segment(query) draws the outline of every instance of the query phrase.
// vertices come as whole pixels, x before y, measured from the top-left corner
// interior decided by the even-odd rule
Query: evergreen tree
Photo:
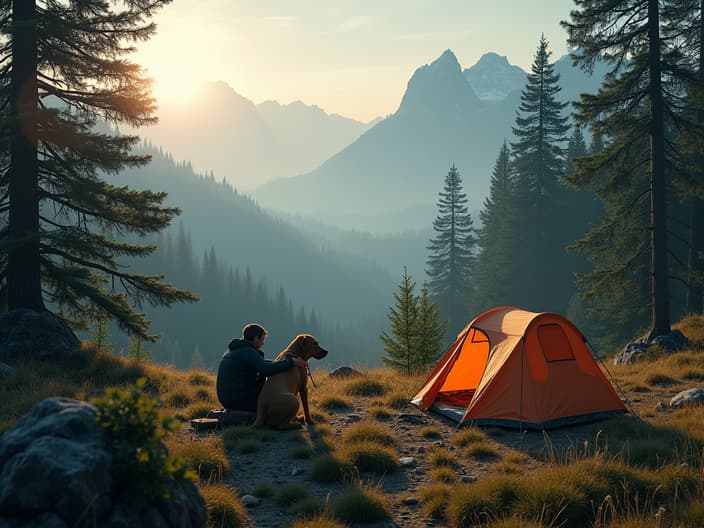
[[[668,239],[668,201],[672,201],[671,191],[683,173],[678,147],[666,138],[666,130],[696,129],[691,120],[681,112],[684,96],[678,71],[676,49],[662,37],[661,1],[655,0],[626,0],[616,3],[606,0],[576,0],[578,9],[571,12],[571,20],[563,23],[569,33],[569,43],[580,50],[573,54],[573,62],[590,71],[596,60],[605,60],[612,65],[597,95],[583,95],[577,106],[577,118],[580,123],[589,123],[597,135],[609,138],[606,145],[598,154],[577,161],[577,173],[570,179],[578,186],[595,188],[598,197],[607,202],[608,216],[584,240],[581,247],[592,255],[596,269],[582,281],[585,294],[601,298],[609,294],[632,270],[630,262],[638,260],[642,252],[649,257],[651,319],[649,338],[669,333],[671,297],[669,279],[673,271],[667,259],[673,248]],[[615,263],[612,258],[601,259],[598,250],[603,244],[600,236],[616,232],[624,241],[623,260]],[[644,231],[631,213],[643,206],[650,221]],[[701,183],[690,181],[692,190],[702,191]]]
[[[513,130],[517,140],[512,145],[516,174],[515,198],[514,205],[518,216],[515,226],[519,228],[517,239],[521,246],[521,263],[514,278],[514,303],[522,307],[543,310],[564,311],[573,280],[568,265],[564,248],[568,241],[563,226],[563,219],[568,213],[565,208],[565,191],[561,180],[565,170],[565,153],[563,145],[568,131],[567,117],[562,114],[566,104],[558,101],[557,96],[560,92],[559,77],[549,60],[548,41],[541,36],[526,85],[521,94],[521,101]]]
[[[509,146],[504,141],[494,166],[489,193],[479,214],[482,224],[478,244],[481,250],[478,257],[475,283],[477,288],[475,298],[472,304],[472,313],[480,313],[493,306],[512,304],[513,278],[516,274],[516,267],[520,265],[516,246],[517,228],[514,201],[515,172],[512,164]]]
[[[422,286],[420,295],[417,301],[417,310],[416,349],[413,363],[415,368],[425,370],[427,367],[435,364],[441,355],[447,326],[446,322],[440,321],[439,313],[439,309],[432,301],[429,294],[429,286],[426,280]]]
[[[431,295],[438,305],[443,316],[449,319],[449,330],[453,333],[466,318],[465,306],[470,297],[470,278],[475,259],[474,251],[477,243],[473,227],[473,222],[467,208],[467,198],[462,188],[462,182],[459,172],[453,165],[445,178],[443,190],[439,193],[438,214],[433,223],[435,234],[427,248],[430,252],[426,271],[429,277],[429,287]]]
[[[402,280],[398,292],[394,293],[395,305],[389,308],[388,317],[391,324],[392,337],[384,331],[380,337],[385,346],[386,357],[382,358],[384,364],[393,368],[411,374],[416,366],[416,362],[418,315],[418,300],[414,293],[415,285],[404,266]]]
[[[95,0],[60,2],[49,0],[0,1],[0,29],[5,37],[0,48],[0,106],[3,132],[0,142],[0,158],[7,161],[0,173],[0,217],[5,228],[0,229],[0,290],[6,290],[8,307],[44,310],[46,300],[56,304],[67,316],[81,316],[94,307],[114,316],[123,328],[148,340],[149,322],[144,314],[135,312],[132,303],[148,302],[167,305],[177,301],[196,300],[192,294],[163,282],[161,276],[130,273],[120,266],[120,257],[148,255],[155,247],[114,240],[109,233],[151,233],[165,228],[179,209],[162,206],[166,194],[147,190],[137,191],[107,183],[98,174],[115,174],[124,168],[144,166],[150,157],[131,153],[139,138],[98,132],[96,127],[102,120],[136,127],[153,123],[155,105],[140,67],[124,58],[135,49],[133,43],[148,39],[156,29],[150,18],[170,0],[129,0],[118,3]]]
[[[127,357],[136,361],[137,362],[144,362],[150,358],[151,352],[144,347],[144,340],[138,335],[129,338],[128,343],[128,350]]]

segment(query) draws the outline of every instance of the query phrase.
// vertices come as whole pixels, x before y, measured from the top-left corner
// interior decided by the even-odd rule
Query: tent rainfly
[[[481,314],[464,328],[427,378],[411,402],[423,410],[433,410],[460,423],[472,423],[542,430],[581,422],[592,421],[627,412],[623,403],[593,357],[581,332],[567,319],[557,314],[528,312],[514,307],[498,307]]]

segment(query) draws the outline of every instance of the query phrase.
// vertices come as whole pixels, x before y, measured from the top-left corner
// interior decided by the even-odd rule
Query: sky
[[[567,53],[566,33],[559,25],[574,7],[571,0],[175,0],[156,15],[157,33],[150,41],[141,44],[132,59],[143,66],[154,80],[154,94],[158,99],[187,100],[202,82],[224,81],[241,95],[257,103],[272,99],[284,104],[299,100],[327,111],[366,122],[396,112],[409,80],[416,68],[433,61],[448,48],[455,53],[463,69],[471,66],[485,53],[491,51],[507,56],[509,62],[529,70],[541,33],[549,40],[554,60]]]

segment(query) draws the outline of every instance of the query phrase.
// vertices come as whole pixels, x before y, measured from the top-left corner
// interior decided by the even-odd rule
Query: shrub
[[[380,491],[367,488],[357,487],[353,487],[341,495],[334,504],[333,509],[335,516],[341,520],[348,523],[359,522],[373,522],[387,520],[390,516],[389,509],[384,496]]]
[[[286,484],[276,492],[275,499],[277,504],[283,507],[290,506],[295,503],[304,499],[309,498],[309,490],[303,485],[298,483],[292,482]]]
[[[247,516],[245,509],[237,496],[229,489],[222,485],[208,485],[200,487],[200,492],[204,499],[206,505],[207,515],[207,524],[208,528],[215,528],[230,527],[237,528],[243,526]]]
[[[104,396],[93,400],[97,408],[96,420],[99,426],[107,430],[111,437],[113,450],[113,462],[112,467],[113,489],[122,494],[140,509],[157,499],[169,498],[168,481],[172,478],[178,481],[194,481],[196,477],[183,459],[170,455],[162,442],[166,434],[175,430],[174,418],[160,418],[157,409],[158,402],[143,393],[147,382],[146,378],[140,378],[131,390],[127,391],[116,388],[106,388]]]
[[[385,395],[388,390],[385,385],[375,380],[365,378],[350,381],[345,388],[345,394],[352,396],[372,397]]]
[[[384,474],[398,470],[400,466],[397,454],[392,450],[384,446],[366,441],[350,444],[342,451],[341,455],[342,459],[350,465],[355,467],[361,472],[380,474]]]
[[[311,461],[311,479],[315,481],[327,483],[342,482],[347,475],[351,473],[352,468],[349,464],[335,456],[330,454],[324,454]]]
[[[387,427],[378,424],[362,423],[358,423],[349,428],[343,435],[343,440],[349,444],[361,442],[370,442],[387,446],[394,446],[396,442],[393,431]]]

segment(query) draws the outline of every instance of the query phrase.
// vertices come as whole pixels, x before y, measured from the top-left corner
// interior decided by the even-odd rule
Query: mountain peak
[[[472,66],[463,72],[466,80],[481,100],[488,101],[499,101],[505,99],[510,93],[523,88],[526,81],[526,74],[520,67],[510,64],[507,57],[493,52],[489,52],[482,55],[480,59]]]
[[[467,108],[475,106],[479,101],[463,77],[460,65],[455,55],[451,50],[447,49],[435,60],[429,64],[417,68],[410,80],[397,113],[403,113],[412,108],[419,109],[425,112],[454,112],[460,107]]]

